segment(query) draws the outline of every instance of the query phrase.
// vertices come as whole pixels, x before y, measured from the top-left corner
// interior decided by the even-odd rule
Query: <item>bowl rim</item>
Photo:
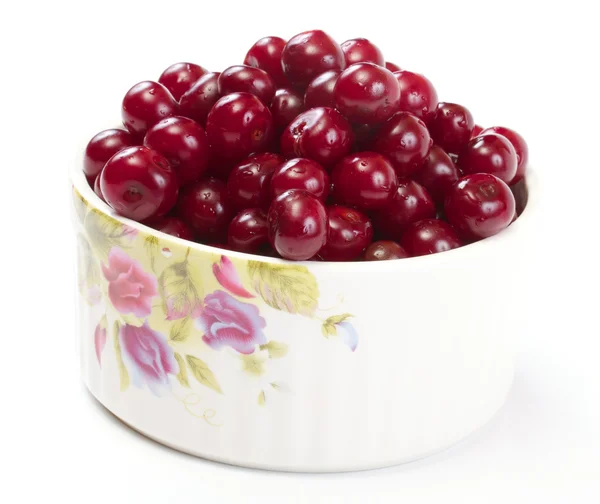
[[[476,242],[454,249],[440,253],[387,261],[345,261],[341,262],[327,261],[290,261],[285,259],[246,253],[212,246],[186,240],[156,230],[138,222],[119,215],[95,194],[78,162],[72,164],[69,175],[73,188],[93,207],[111,218],[140,232],[153,235],[176,246],[187,247],[203,254],[226,255],[230,258],[246,261],[256,261],[274,264],[288,264],[302,265],[314,270],[325,269],[342,273],[349,271],[355,272],[363,269],[375,272],[381,269],[399,271],[419,268],[428,269],[436,265],[462,260],[481,260],[482,255],[488,253],[494,256],[498,243],[506,243],[513,247],[517,247],[517,241],[521,235],[525,234],[532,224],[538,203],[538,181],[535,171],[528,166],[524,181],[527,193],[527,203],[522,213],[516,220],[500,233]]]

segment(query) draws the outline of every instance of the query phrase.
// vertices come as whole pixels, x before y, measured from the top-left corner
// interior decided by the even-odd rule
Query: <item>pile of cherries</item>
[[[122,102],[123,129],[104,130],[92,138],[85,151],[84,172],[97,195],[121,215],[175,236],[233,250],[297,260],[381,260],[417,256],[449,250],[498,233],[517,217],[513,186],[524,178],[529,150],[521,135],[505,127],[480,128],[464,105],[438,101],[436,90],[427,78],[385,61],[379,48],[366,39],[351,39],[340,45],[321,30],[300,33],[287,41],[277,37],[264,37],[250,48],[243,63],[216,73],[190,63],[176,63],[165,70],[157,81],[144,81],[130,88]]]

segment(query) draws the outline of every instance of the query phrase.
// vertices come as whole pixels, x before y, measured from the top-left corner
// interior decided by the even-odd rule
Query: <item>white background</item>
[[[1,265],[0,422],[3,502],[203,502],[411,502],[591,503],[600,501],[600,331],[598,327],[599,139],[598,19],[586,1],[367,2],[287,1],[272,2],[194,1],[132,2],[105,0],[97,2],[3,2],[0,8],[0,150]],[[379,44],[387,58],[402,67],[426,74],[436,86],[441,99],[466,104],[482,126],[505,125],[520,131],[529,142],[532,163],[542,183],[538,230],[524,246],[539,249],[531,312],[514,385],[506,406],[486,428],[451,450],[419,462],[385,470],[335,475],[298,475],[246,470],[207,462],[163,448],[124,427],[93,400],[80,383],[74,326],[74,245],[69,214],[68,168],[81,160],[81,147],[95,132],[118,121],[121,96],[137,81],[156,78],[165,67],[176,61],[192,61],[216,71],[241,61],[254,40],[269,34],[286,37],[311,28],[323,28],[340,41],[362,35]]]

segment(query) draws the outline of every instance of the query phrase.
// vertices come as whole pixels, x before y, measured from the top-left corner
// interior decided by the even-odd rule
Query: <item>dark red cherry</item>
[[[319,75],[309,83],[304,95],[304,104],[307,109],[317,107],[335,107],[334,88],[341,71],[334,70],[330,70]]]
[[[436,144],[449,153],[458,154],[469,141],[474,125],[474,121],[472,116],[468,109],[460,105],[452,103],[440,102],[432,115],[428,120],[428,126],[431,136]]]
[[[144,145],[159,152],[166,158],[177,175],[180,186],[188,184],[197,180],[205,173],[208,163],[209,147],[205,131],[199,124],[192,120],[184,117],[175,116],[163,120],[152,127],[146,134],[144,140]]]
[[[184,93],[189,90],[196,81],[205,74],[207,73],[207,70],[196,64],[181,62],[169,66],[161,75],[158,81],[168,89],[176,100],[179,100]]]
[[[99,174],[95,179],[93,184],[93,188],[94,192],[102,201],[106,203],[106,201],[102,193],[100,184],[100,180],[101,178]]]
[[[446,216],[450,224],[454,226],[461,235],[468,239],[474,239],[485,238],[498,233],[510,224],[515,214],[515,199],[507,184],[494,175],[483,173],[469,174],[461,179],[448,191],[444,207]]]
[[[181,220],[175,217],[156,217],[154,218],[143,222],[145,225],[154,229],[181,239],[192,241],[194,240],[194,234],[190,227]]]
[[[251,208],[240,211],[229,224],[227,237],[229,246],[234,250],[249,253],[256,253],[268,243],[268,230],[266,214],[262,209],[256,208]]]
[[[122,117],[123,123],[128,130],[135,135],[143,136],[149,128],[161,120],[177,114],[178,110],[178,104],[166,87],[159,83],[151,81],[145,81],[137,84],[130,89],[126,94],[122,103]]]
[[[388,70],[372,63],[358,63],[350,66],[339,75],[334,90],[334,97],[337,109],[351,121],[363,124],[379,124],[390,118],[398,109],[400,101],[400,86],[394,74]]]
[[[432,141],[425,123],[412,114],[405,112],[400,112],[384,123],[377,133],[374,140],[374,150],[382,154],[390,159],[398,176],[403,177],[409,176],[415,173],[423,163],[430,151]]]
[[[313,257],[325,245],[327,238],[327,210],[321,201],[310,193],[299,190],[291,190],[284,193],[271,203],[267,218],[269,239],[273,247],[283,258],[293,260],[307,260]]]
[[[297,189],[306,191],[312,194],[322,201],[326,200],[329,193],[330,187],[329,177],[326,171],[316,162],[305,158],[295,158],[287,161],[274,170],[270,183],[271,200],[276,199],[278,196],[291,189]]]
[[[401,244],[408,253],[414,257],[442,252],[463,246],[455,231],[448,223],[441,220],[433,219],[425,219],[413,223],[408,226],[402,235]]]
[[[295,85],[305,87],[317,76],[329,70],[343,70],[345,66],[344,55],[340,46],[331,37],[321,30],[314,30],[300,33],[289,40],[283,50],[281,60],[285,76]]]
[[[515,131],[504,127],[496,126],[494,127],[487,128],[481,131],[481,135],[492,133],[500,135],[508,139],[514,148],[517,156],[517,167],[516,174],[509,184],[514,184],[520,181],[525,175],[528,162],[528,147],[526,142],[522,136]]]
[[[120,214],[133,220],[140,221],[165,214],[172,208],[177,200],[178,186],[176,175],[165,158],[157,152],[146,147],[136,146],[123,149],[113,156],[106,164],[101,173],[100,188],[106,202]]]
[[[297,116],[286,128],[281,137],[281,153],[288,158],[303,157],[311,159],[325,167],[329,167],[349,152],[352,147],[353,139],[353,132],[350,124],[337,110],[326,107],[317,107],[306,111]]]
[[[375,261],[400,259],[409,257],[408,253],[397,243],[393,241],[381,240],[372,243],[366,250],[364,254],[364,259],[367,261]]]
[[[418,170],[414,176],[415,180],[425,187],[429,193],[438,204],[443,204],[445,196],[448,190],[458,179],[460,175],[456,166],[448,154],[437,145],[433,145],[428,155],[423,164]]]
[[[347,66],[357,63],[366,62],[370,62],[380,66],[385,66],[385,61],[382,52],[375,44],[364,38],[358,38],[345,41],[341,44],[341,48],[344,54],[346,65]]]
[[[373,236],[373,230],[372,225],[368,217],[360,211],[346,207],[335,205],[327,208],[328,222],[327,244],[318,252],[321,259],[328,261],[349,261],[357,259],[371,243]]]
[[[268,73],[279,87],[285,87],[289,85],[289,82],[284,75],[281,60],[283,50],[286,44],[285,40],[278,37],[264,37],[256,42],[249,50],[244,60],[244,64],[261,69]]]
[[[475,124],[471,133],[471,138],[473,138],[480,135],[484,128],[476,124]],[[488,130],[491,130],[491,128],[488,128]]]
[[[281,131],[299,114],[305,110],[304,101],[302,95],[292,89],[284,88],[276,91],[270,105],[271,114],[272,114],[276,128]]]
[[[111,157],[123,148],[135,145],[137,143],[133,135],[127,131],[119,129],[111,129],[102,131],[94,136],[89,142],[85,150],[83,170],[87,178],[95,179],[99,174],[106,163]]]
[[[385,62],[385,68],[386,68],[392,72],[396,72],[401,70],[401,68],[395,64],[391,62]]]
[[[436,108],[438,103],[438,98],[437,93],[431,82],[425,76],[404,70],[394,73],[399,83],[401,92],[399,110],[408,112],[418,117],[425,121],[433,112]]]
[[[464,174],[479,173],[489,173],[496,176],[508,184],[513,180],[517,171],[517,156],[514,148],[509,140],[503,136],[491,133],[471,139],[459,155],[457,163],[462,170]]]
[[[239,92],[246,92],[257,96],[265,105],[269,105],[275,93],[275,83],[268,73],[261,69],[245,65],[236,65],[225,69],[220,75],[218,80],[219,92],[221,96]]]
[[[373,215],[373,222],[375,229],[380,236],[384,238],[399,241],[405,229],[413,222],[424,219],[435,217],[436,213],[435,205],[433,200],[424,187],[412,180],[406,179],[398,179],[398,189],[386,207]]]
[[[238,209],[243,209],[257,207],[268,209],[271,200],[270,189],[270,183],[273,172],[278,167],[285,161],[283,157],[279,155],[271,153],[262,153],[250,157],[237,164],[232,170],[228,177],[227,186],[230,199],[234,206]]]
[[[359,152],[345,157],[337,163],[332,172],[333,198],[336,203],[352,206],[365,210],[381,209],[387,206],[397,188],[397,178],[392,165],[389,160],[380,154],[373,152]]]
[[[206,119],[213,106],[220,97],[218,89],[218,80],[220,73],[211,72],[205,74],[197,80],[189,90],[184,93],[180,100],[180,115],[184,116],[196,121],[203,126],[206,124]]]

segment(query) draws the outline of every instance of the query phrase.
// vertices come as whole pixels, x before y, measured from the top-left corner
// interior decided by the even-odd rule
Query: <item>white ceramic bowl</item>
[[[435,255],[394,261],[342,263],[310,262],[298,263],[228,251],[180,240],[118,216],[92,192],[78,166],[72,174],[79,251],[80,331],[83,379],[91,392],[107,409],[139,432],[172,448],[210,459],[243,466],[290,471],[337,471],[373,468],[410,461],[449,447],[486,423],[503,404],[513,377],[517,339],[526,310],[522,272],[528,266],[523,254],[531,235],[536,197],[533,175],[528,175],[529,206],[515,223],[498,235],[466,247]]]

